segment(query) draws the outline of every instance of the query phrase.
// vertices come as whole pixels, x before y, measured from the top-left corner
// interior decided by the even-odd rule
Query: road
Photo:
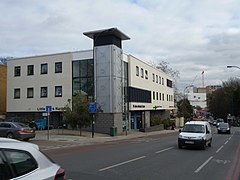
[[[178,179],[191,180],[206,180],[210,179],[227,180],[239,180],[240,176],[240,128],[234,128],[231,135],[213,133],[213,138],[212,147],[207,148],[206,150],[192,149],[178,149],[177,144],[177,135],[161,136],[158,135],[140,138],[109,142],[95,145],[51,150],[47,150],[44,152],[66,169],[68,179],[74,179],[95,180],[99,179],[110,180],[131,180],[157,180],[161,179],[166,180],[174,180]]]

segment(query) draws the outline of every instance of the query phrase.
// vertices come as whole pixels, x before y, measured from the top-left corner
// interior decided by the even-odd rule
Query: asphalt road
[[[58,149],[45,151],[49,156],[66,169],[68,179],[72,179],[77,180],[81,179],[88,180],[102,179],[107,180],[156,180],[162,179],[165,180],[182,180],[180,179],[189,180],[211,180],[215,179],[222,180],[240,180],[240,128],[234,128],[231,135],[213,133],[213,138],[212,147],[203,150],[186,148],[188,149],[178,149],[177,144],[177,135],[161,136],[157,135],[148,137],[110,142],[95,145]]]

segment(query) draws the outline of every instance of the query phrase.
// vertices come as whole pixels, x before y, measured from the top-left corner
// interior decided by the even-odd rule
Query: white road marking
[[[226,145],[229,141],[227,140],[224,144]]]
[[[126,164],[132,162],[145,158],[147,156],[143,156],[133,159],[123,162],[117,164],[107,167],[97,170],[99,171],[104,171],[112,168]]]
[[[214,157],[212,156],[202,164],[199,168],[195,170],[195,173],[198,173],[210,160]]]
[[[156,152],[155,151],[156,154],[169,150],[174,148],[175,147],[170,147]]]
[[[222,146],[215,152],[217,153],[224,147]]]

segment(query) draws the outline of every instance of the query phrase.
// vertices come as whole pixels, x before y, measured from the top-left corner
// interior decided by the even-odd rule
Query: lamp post
[[[233,65],[228,65],[227,68],[236,68],[240,69],[240,67]]]

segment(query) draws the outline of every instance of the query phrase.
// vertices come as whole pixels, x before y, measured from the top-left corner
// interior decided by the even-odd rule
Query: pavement
[[[172,130],[167,130],[148,132],[133,131],[127,132],[127,136],[125,132],[119,135],[115,136],[111,136],[107,134],[96,133],[95,131],[93,139],[92,137],[92,132],[84,131],[82,131],[81,137],[80,135],[80,131],[64,129],[50,129],[49,134],[47,130],[36,131],[36,136],[34,139],[30,139],[29,142],[39,145],[40,149],[43,150],[48,150],[61,148],[68,147],[72,147],[89,145],[103,143],[110,142],[114,142],[120,140],[125,140],[149,136],[158,135],[176,134],[178,133],[178,129]]]

